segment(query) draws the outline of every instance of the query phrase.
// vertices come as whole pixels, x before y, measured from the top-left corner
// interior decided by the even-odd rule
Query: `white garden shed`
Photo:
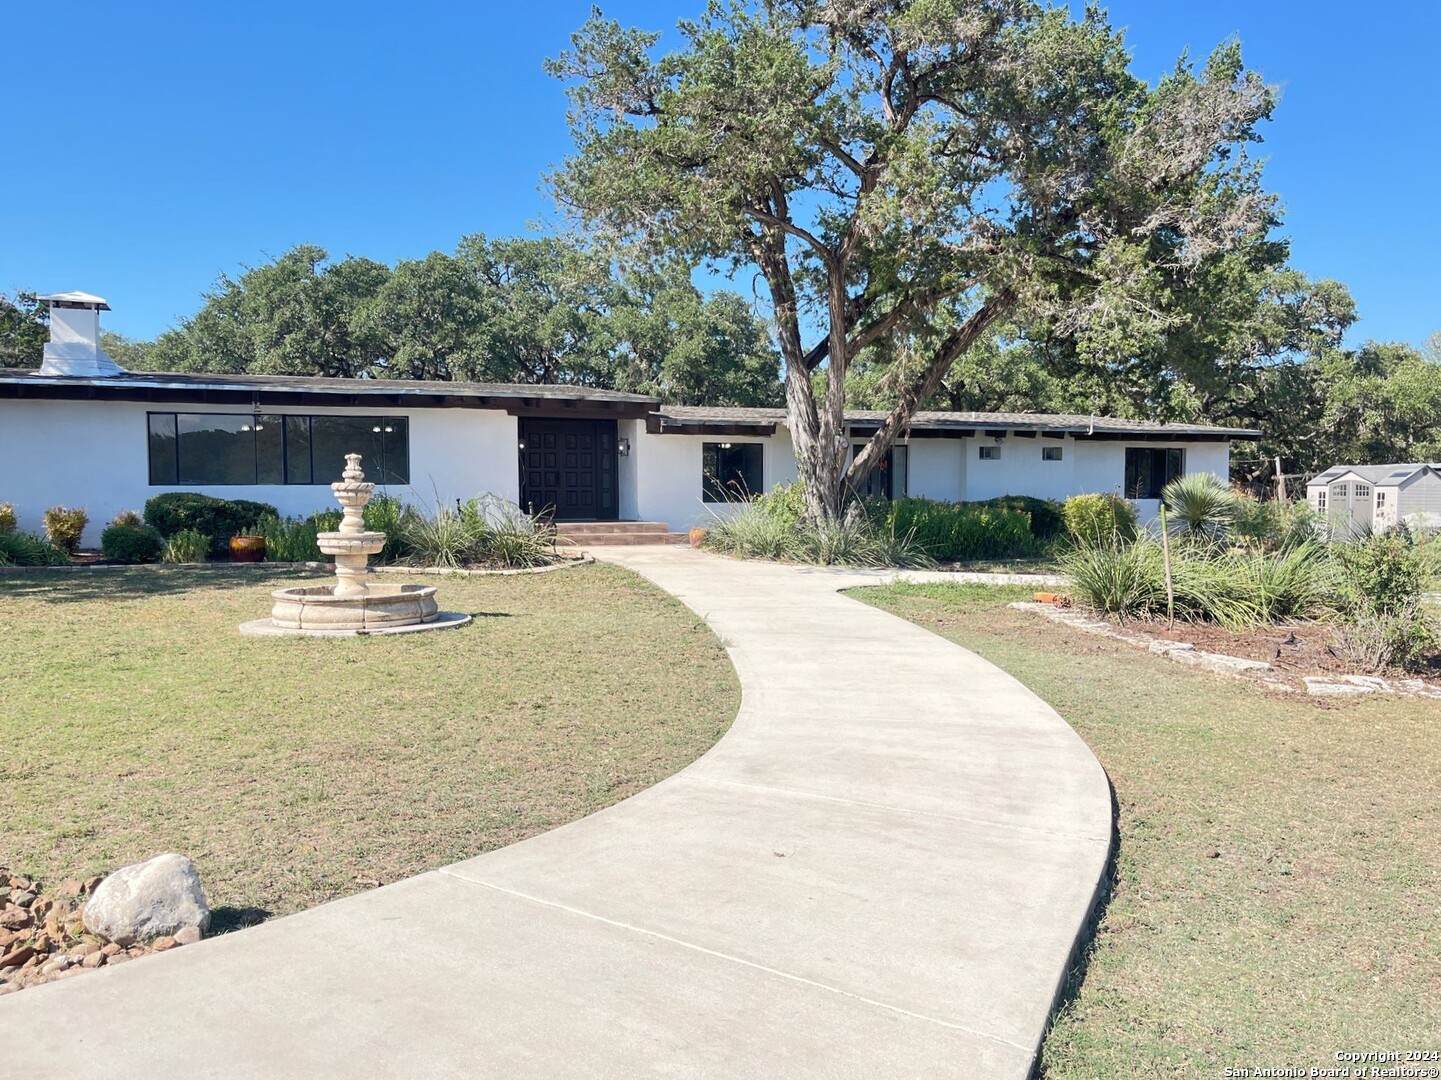
[[[1331,467],[1308,482],[1307,496],[1310,506],[1327,521],[1333,531],[1372,530],[1382,531],[1401,522],[1420,528],[1441,528],[1441,463],[1398,463],[1374,465],[1339,465]]]

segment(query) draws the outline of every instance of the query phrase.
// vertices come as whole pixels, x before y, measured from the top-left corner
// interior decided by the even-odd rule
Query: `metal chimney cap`
[[[56,306],[91,308],[98,310],[111,310],[105,298],[78,291],[37,295],[36,299]]]

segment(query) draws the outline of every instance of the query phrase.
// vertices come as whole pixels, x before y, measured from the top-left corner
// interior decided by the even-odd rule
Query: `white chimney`
[[[45,344],[40,374],[65,376],[104,377],[123,374],[124,370],[102,350],[100,343],[99,311],[111,309],[105,299],[81,292],[67,292],[37,296],[49,308],[49,341]]]

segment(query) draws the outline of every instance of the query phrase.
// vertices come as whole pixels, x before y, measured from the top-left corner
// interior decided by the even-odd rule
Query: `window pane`
[[[178,482],[182,484],[240,485],[256,483],[255,433],[250,415],[178,414]]]
[[[1185,450],[1180,448],[1173,448],[1165,451],[1166,458],[1165,462],[1166,466],[1165,480],[1161,487],[1184,474]],[[1158,490],[1156,497],[1161,497]]]
[[[285,482],[289,484],[308,484],[312,483],[310,418],[306,416],[286,416],[285,421]]]
[[[373,430],[382,426],[380,418],[345,416],[311,416],[312,457],[313,467],[312,481],[317,484],[328,484],[340,481],[346,464],[345,455],[356,452],[362,456],[361,466],[369,480],[379,480],[382,462],[382,431]]]
[[[702,448],[703,474],[703,502],[722,502],[749,499],[764,491],[763,476],[763,445],[756,443],[730,444],[705,443]]]
[[[156,413],[149,415],[149,484],[154,485],[174,485],[178,483],[176,414]]]
[[[383,468],[378,478],[379,483],[392,485],[408,485],[410,481],[410,469],[408,439],[408,419],[401,417],[381,418],[383,459]]]
[[[284,482],[283,471],[283,417],[270,415],[256,417],[255,430],[257,482],[261,484],[280,484]]]

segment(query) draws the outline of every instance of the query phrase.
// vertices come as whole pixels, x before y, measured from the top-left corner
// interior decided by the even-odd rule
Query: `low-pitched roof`
[[[1074,414],[946,411],[920,411],[912,419],[910,430],[942,433],[993,430],[1040,432],[1089,436],[1139,436],[1185,438],[1203,437],[1237,439],[1259,439],[1261,431],[1201,424],[1166,423]],[[676,428],[733,425],[739,427],[785,424],[786,410],[779,408],[730,408],[675,406],[662,406],[655,414],[664,428]],[[856,426],[879,425],[889,413],[881,410],[846,410],[847,423]]]
[[[1339,465],[1333,466],[1310,480],[1307,486],[1327,486],[1351,474],[1375,486],[1395,486],[1405,482],[1422,470],[1429,470],[1441,473],[1441,464],[1427,463],[1396,463],[1371,465]]]

